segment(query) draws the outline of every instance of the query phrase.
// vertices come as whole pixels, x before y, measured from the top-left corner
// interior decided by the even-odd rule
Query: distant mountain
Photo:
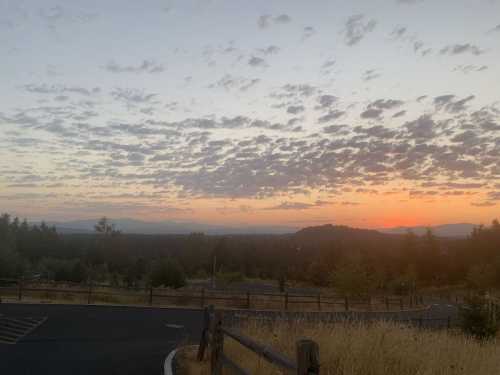
[[[190,222],[163,221],[157,222],[149,222],[127,218],[123,219],[111,219],[110,217],[109,221],[114,224],[116,228],[124,233],[133,234],[187,234],[195,232],[202,232],[206,234],[213,234],[217,235],[228,234],[284,234],[293,233],[298,229],[293,227],[277,226],[232,226],[214,225]],[[94,226],[98,220],[97,218],[88,220],[78,220],[63,222],[47,222],[48,225],[54,225],[59,233],[68,234],[89,234],[94,232]]]
[[[424,226],[407,227],[403,227],[387,228],[379,229],[380,232],[391,234],[404,234],[410,230],[417,235],[422,235],[426,233],[427,228],[430,228],[435,235],[441,237],[467,237],[477,225],[468,223],[459,223],[455,224],[448,224],[428,227]]]

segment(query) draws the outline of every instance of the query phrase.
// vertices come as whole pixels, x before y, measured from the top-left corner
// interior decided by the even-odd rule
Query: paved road
[[[201,331],[202,313],[196,310],[127,307],[60,305],[0,304],[0,315],[18,320],[33,318],[44,321],[34,331],[19,339],[16,344],[0,344],[0,374],[16,375],[25,374],[76,374],[90,374],[94,375],[107,374],[139,374],[143,375],[161,374],[164,358],[173,348],[182,343],[197,341]],[[385,319],[404,320],[417,324],[420,318],[424,319],[423,327],[445,327],[447,317],[455,318],[457,313],[456,306],[444,304],[435,304],[428,310],[418,312],[366,313],[321,313],[317,314],[238,311],[227,312],[228,322],[232,320],[236,325],[244,317],[258,317],[272,321],[277,318],[292,319],[318,319],[328,321],[348,319],[373,320]]]
[[[20,338],[16,344],[0,344],[0,374],[16,375],[35,374],[39,375],[46,374],[56,375],[61,374],[90,374],[94,375],[107,374],[126,374],[157,375],[162,373],[163,360],[172,349],[181,343],[198,339],[202,320],[200,311],[192,310],[126,307],[57,305],[0,304],[0,315],[21,319],[26,317],[37,318],[48,317],[43,323],[27,336]]]

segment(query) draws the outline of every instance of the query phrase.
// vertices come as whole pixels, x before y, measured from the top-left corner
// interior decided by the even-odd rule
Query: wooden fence
[[[392,296],[381,296],[362,298],[353,298],[322,294],[310,295],[290,293],[255,293],[240,291],[201,289],[183,289],[177,290],[162,288],[129,288],[91,283],[87,284],[67,283],[29,283],[19,280],[16,285],[5,287],[0,287],[0,296],[14,298],[20,301],[24,299],[45,300],[65,300],[90,304],[95,303],[136,304],[154,306],[170,305],[202,308],[211,304],[221,308],[265,310],[316,311],[396,311],[419,308],[424,305],[423,297],[416,295],[402,297]]]
[[[202,362],[208,347],[210,350],[210,363],[211,375],[221,375],[224,366],[230,368],[234,372],[240,375],[251,375],[248,371],[242,368],[224,353],[224,339],[226,335],[267,361],[283,369],[285,373],[303,375],[310,375],[319,374],[320,369],[319,354],[319,347],[317,343],[311,340],[305,339],[297,341],[296,346],[296,359],[293,361],[282,354],[247,337],[223,325],[221,313],[214,311],[214,306],[212,305],[204,309],[204,324],[199,346],[197,359]]]

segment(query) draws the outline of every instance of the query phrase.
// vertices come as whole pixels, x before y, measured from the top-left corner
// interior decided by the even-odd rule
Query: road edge
[[[181,350],[191,347],[198,347],[198,345],[185,345],[176,348],[170,352],[167,356],[164,361],[163,371],[163,375],[174,375],[175,373],[174,368],[174,364],[175,358],[178,352]]]

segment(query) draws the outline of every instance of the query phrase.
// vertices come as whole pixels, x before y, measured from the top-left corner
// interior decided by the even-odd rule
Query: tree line
[[[489,227],[478,226],[467,238],[437,238],[430,229],[423,237],[410,232],[400,235],[383,234],[376,231],[329,225],[306,228],[296,233],[287,235],[238,235],[224,236],[195,233],[188,235],[141,235],[121,233],[104,217],[96,225],[94,234],[59,234],[56,229],[45,224],[32,225],[4,213],[0,218],[0,278],[17,278],[37,276],[43,279],[84,283],[91,281],[133,287],[150,285],[180,287],[185,285],[187,278],[207,279],[214,271],[220,280],[240,280],[244,278],[272,279],[283,288],[287,281],[293,280],[316,286],[329,286],[346,295],[362,295],[379,291],[388,291],[400,294],[410,293],[420,287],[451,285],[463,285],[480,290],[485,290],[500,287],[500,223],[495,219]]]

